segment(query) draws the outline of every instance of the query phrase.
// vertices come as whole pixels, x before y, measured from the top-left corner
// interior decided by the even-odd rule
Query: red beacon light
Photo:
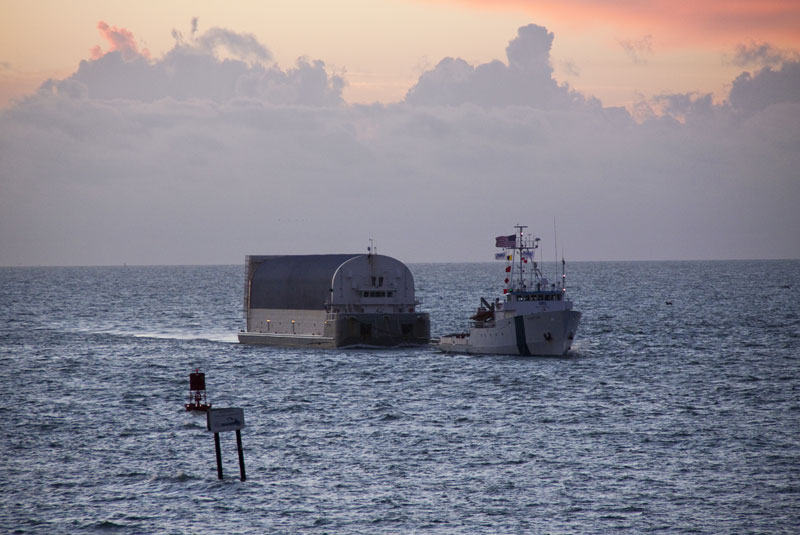
[[[206,401],[205,374],[196,369],[194,373],[190,373],[190,382],[189,403],[185,404],[186,411],[201,411],[206,412],[211,408],[211,404]]]

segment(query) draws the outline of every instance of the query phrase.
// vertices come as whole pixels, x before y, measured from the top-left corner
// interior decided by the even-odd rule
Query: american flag
[[[514,248],[516,241],[516,235],[512,235],[506,236],[500,236],[496,237],[496,247],[509,248]]]

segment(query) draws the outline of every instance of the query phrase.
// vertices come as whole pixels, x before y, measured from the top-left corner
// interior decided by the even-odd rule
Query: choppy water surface
[[[576,263],[568,267],[571,296],[584,315],[573,355],[559,359],[442,355],[427,348],[380,351],[303,351],[237,345],[234,334],[242,327],[242,267],[0,268],[0,448],[0,524],[8,533],[605,533],[796,533],[800,500],[800,261],[780,262]],[[494,297],[503,275],[501,264],[449,265],[411,265],[435,336],[463,328],[480,296]],[[234,433],[222,434],[224,481],[217,481],[213,437],[206,432],[204,417],[184,412],[189,373],[197,366],[206,372],[210,399],[217,407],[243,406],[247,423],[243,436],[248,481],[239,482]]]

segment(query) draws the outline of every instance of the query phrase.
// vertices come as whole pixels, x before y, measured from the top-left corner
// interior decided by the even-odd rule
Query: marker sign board
[[[243,408],[214,408],[207,411],[207,430],[216,433],[228,431],[237,431],[245,427],[244,412]]]

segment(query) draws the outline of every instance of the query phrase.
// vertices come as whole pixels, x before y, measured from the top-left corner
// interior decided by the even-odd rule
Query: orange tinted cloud
[[[110,45],[108,52],[103,52],[100,46],[97,45],[91,49],[92,59],[98,59],[109,52],[119,51],[125,59],[140,55],[149,58],[149,50],[145,48],[140,53],[133,35],[129,30],[113,26],[109,26],[105,21],[99,21],[97,27],[100,33]]]
[[[659,42],[674,45],[682,44],[721,45],[728,46],[732,43],[755,39],[772,41],[784,45],[798,46],[800,42],[800,2],[793,0],[651,0],[647,1],[629,0],[561,0],[557,2],[550,0],[440,0],[475,6],[487,9],[515,9],[529,13],[534,19],[539,16],[568,25],[587,27],[608,26],[633,33],[653,33]]]

